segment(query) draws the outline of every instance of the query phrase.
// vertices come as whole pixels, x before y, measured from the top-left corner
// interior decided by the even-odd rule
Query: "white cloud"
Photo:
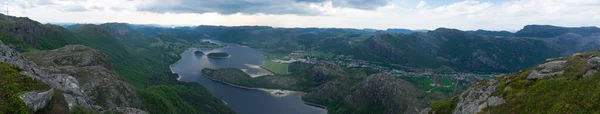
[[[143,4],[143,0],[127,0],[77,1],[68,0],[52,1],[19,1],[10,2],[11,15],[24,16],[43,22],[66,22],[89,23],[116,22],[124,22],[136,24],[192,25],[264,25],[280,27],[332,27],[355,28],[374,28],[378,29],[397,28],[422,29],[434,29],[440,27],[445,27],[463,29],[517,30],[528,24],[548,24],[562,26],[600,26],[600,1],[584,0],[529,0],[507,1],[499,3],[493,3],[470,0],[434,7],[421,0],[416,7],[414,5],[408,6],[402,5],[403,0],[393,0],[388,5],[371,10],[366,10],[338,7],[333,6],[333,1],[310,4],[305,7],[323,12],[323,15],[302,16],[289,14],[281,14],[277,15],[260,13],[254,14],[239,14],[225,15],[214,13],[197,14],[193,13],[183,13],[179,14],[167,13],[157,13],[138,11],[138,5]],[[73,11],[63,10],[70,5],[80,6],[88,10],[82,11]],[[0,8],[1,13],[5,9]]]
[[[417,8],[423,8],[426,4],[426,2],[424,1],[420,1],[416,7]]]

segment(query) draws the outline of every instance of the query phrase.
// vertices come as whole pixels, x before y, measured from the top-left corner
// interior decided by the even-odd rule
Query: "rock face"
[[[473,87],[464,92],[460,95],[459,100],[453,113],[454,114],[474,114],[479,112],[483,109],[488,106],[496,106],[504,103],[505,102],[503,98],[498,97],[494,96],[491,96],[491,93],[494,92],[497,86],[497,81],[493,80],[492,80],[488,82],[483,86],[479,87]]]
[[[586,72],[583,76],[584,77],[591,77],[595,75],[598,71],[600,68],[600,57],[592,57],[594,58],[590,58],[587,62],[587,66],[591,68],[587,71]]]
[[[17,67],[21,69],[20,73],[24,75],[28,76],[34,79],[43,81],[55,89],[61,90],[65,95],[71,96],[76,99],[81,99],[81,102],[67,102],[70,104],[82,106],[91,110],[91,106],[88,102],[83,93],[83,90],[79,87],[79,83],[76,79],[71,76],[63,74],[55,74],[49,73],[45,71],[32,62],[26,61],[22,59],[19,53],[11,49],[7,46],[2,43],[0,46],[0,62],[5,62]],[[34,109],[36,107],[31,107]]]
[[[51,99],[54,91],[54,89],[51,89],[45,92],[28,92],[21,95],[20,94],[20,98],[24,100],[26,105],[26,106],[31,107],[34,112],[47,106]]]
[[[528,76],[527,79],[531,79],[529,80],[536,79],[542,79],[552,77],[556,75],[563,74],[564,70],[564,63],[568,62],[566,61],[551,61],[546,63],[538,65]]]
[[[125,83],[119,80],[115,73],[104,67],[110,67],[105,56],[101,56],[93,55],[80,57],[74,55],[90,55],[82,53],[96,53],[98,52],[80,51],[86,47],[78,46],[72,46],[62,49],[53,50],[48,52],[61,52],[56,55],[45,54],[43,55],[36,55],[34,59],[39,59],[48,63],[39,62],[51,68],[47,68],[39,67],[34,63],[23,59],[19,53],[0,42],[0,62],[5,62],[21,69],[20,73],[36,80],[40,80],[53,88],[52,90],[40,93],[29,92],[20,96],[29,107],[35,111],[44,108],[49,100],[53,95],[54,91],[59,91],[68,105],[67,109],[72,109],[77,106],[89,110],[102,110],[115,107],[126,107],[141,108],[141,103],[133,88]],[[103,102],[109,105],[99,106],[93,106]],[[58,57],[54,59],[43,59],[40,57]],[[105,95],[103,99],[98,99],[100,95]],[[118,99],[122,100],[120,102],[110,101]],[[68,61],[70,57],[73,61]],[[49,65],[49,62],[54,63]],[[97,56],[97,58],[90,56]],[[48,53],[46,52],[39,52],[42,53]]]
[[[46,67],[45,71],[59,74],[67,74],[72,76],[80,83],[80,87],[89,103],[96,107],[101,107],[101,109],[107,109],[121,107],[141,108],[141,100],[137,96],[133,87],[120,80],[117,74],[110,70],[110,63],[105,55],[93,49],[79,45],[69,45],[62,48],[48,51],[43,51],[24,54],[25,58],[29,59],[42,66]],[[81,100],[65,94],[65,98],[69,101],[78,102]]]

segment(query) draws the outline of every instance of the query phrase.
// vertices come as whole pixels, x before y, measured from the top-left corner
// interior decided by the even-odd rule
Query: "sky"
[[[15,16],[26,17],[44,23],[94,23],[121,22],[135,24],[152,24],[176,26],[215,25],[233,26],[258,25],[281,27],[310,27],[333,28],[363,28],[382,29],[395,28],[418,29],[435,29],[441,27],[468,30],[484,29],[489,30],[506,30],[513,31],[521,29],[526,25],[535,24],[551,25],[572,27],[587,26],[600,26],[600,0],[0,0],[4,4],[0,9],[1,13]]]

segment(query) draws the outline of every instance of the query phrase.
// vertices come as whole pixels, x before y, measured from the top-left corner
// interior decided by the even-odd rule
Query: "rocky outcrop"
[[[37,66],[37,65],[31,62],[22,59],[19,53],[13,50],[7,46],[0,42],[0,62],[5,62],[22,69],[20,72],[22,74],[30,77],[36,80],[40,80],[46,83],[55,89],[63,91],[64,94],[71,96],[76,99],[81,99],[81,102],[69,102],[70,104],[82,106],[86,108],[91,109],[91,105],[86,101],[88,101],[83,94],[83,90],[79,87],[79,83],[76,79],[71,76],[63,74],[55,74],[49,73],[43,70],[44,69]],[[73,107],[68,107],[71,108]]]
[[[38,65],[45,67],[73,66],[76,67],[97,66],[101,66],[108,69],[112,69],[109,61],[107,56],[93,49],[80,45],[67,45],[65,47],[49,51],[36,52],[33,54],[24,54],[28,59],[33,61]]]
[[[459,100],[454,110],[453,114],[474,114],[479,112],[483,110],[485,107],[490,106],[496,106],[504,103],[505,102],[503,98],[495,96],[491,96],[492,92],[494,92],[497,86],[498,82],[494,80],[492,80],[482,85],[484,86],[477,87],[473,87],[464,92],[460,95]]]
[[[141,108],[141,103],[133,88],[127,84],[119,80],[115,73],[105,68],[110,66],[105,57],[100,56],[99,60],[94,57],[86,57],[78,58],[77,54],[73,54],[66,50],[72,49],[81,51],[84,47],[77,46],[54,50],[52,51],[64,53],[54,53],[59,55],[35,55],[41,59],[44,57],[59,57],[55,59],[42,59],[45,60],[51,60],[54,64],[49,68],[38,67],[35,63],[26,60],[17,52],[0,42],[0,62],[5,62],[21,69],[19,73],[37,80],[39,80],[51,86],[53,90],[40,93],[31,92],[23,94],[20,97],[26,102],[27,106],[35,111],[44,108],[49,101],[48,99],[52,98],[54,92],[59,90],[68,106],[63,108],[73,109],[75,107],[82,107],[87,110],[101,110],[114,107],[126,107]],[[122,104],[120,105],[106,105],[100,108],[94,107],[99,102],[113,102],[113,104]],[[99,97],[94,95],[104,95],[110,96],[103,99],[98,99]],[[118,103],[110,100],[123,99]],[[72,58],[76,61],[69,61],[65,58]],[[95,53],[86,51],[85,53]],[[89,54],[80,54],[84,56]],[[59,66],[61,65],[70,65],[68,66]],[[104,89],[109,91],[100,91]],[[119,96],[117,97],[109,97],[111,96]],[[76,51],[72,53],[78,53]]]
[[[39,110],[47,106],[51,99],[54,91],[54,89],[50,89],[50,90],[43,92],[28,92],[20,95],[20,98],[25,102],[26,106],[30,107],[34,112]]]
[[[600,57],[594,57],[590,58],[587,62],[587,66],[591,68],[587,71],[586,72],[583,76],[584,77],[591,77],[595,75],[598,71],[600,68]]]
[[[133,87],[126,83],[120,80],[118,75],[109,69],[111,68],[108,58],[103,54],[93,49],[79,45],[69,45],[58,49],[24,54],[25,58],[33,61],[40,65],[46,67],[44,70],[51,73],[62,74],[67,74],[73,76],[79,83],[80,88],[83,90],[83,93],[88,101],[92,106],[99,107],[103,110],[112,108],[123,107],[141,108],[141,100],[137,96]],[[65,94],[65,98],[69,101],[74,102],[80,102],[81,100]]]
[[[539,65],[532,70],[532,72],[528,75],[527,79],[533,80],[538,79],[542,79],[552,77],[556,75],[558,75],[563,74],[564,70],[564,63],[568,62],[566,61],[558,60],[556,61],[552,61],[542,64]]]

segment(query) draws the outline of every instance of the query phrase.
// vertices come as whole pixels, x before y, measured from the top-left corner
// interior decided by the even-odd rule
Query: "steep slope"
[[[111,110],[117,108],[125,108],[135,112],[145,113],[143,111],[133,108],[141,108],[140,101],[132,87],[127,84],[116,79],[114,75],[81,75],[82,73],[91,74],[115,74],[111,71],[107,70],[102,66],[92,66],[93,64],[75,66],[68,63],[86,63],[78,60],[87,60],[87,63],[100,63],[103,61],[96,61],[101,59],[89,59],[90,57],[83,53],[94,53],[94,51],[84,47],[77,47],[81,50],[69,49],[59,49],[54,51],[61,51],[61,55],[47,55],[50,56],[63,56],[56,58],[50,58],[49,60],[54,62],[55,68],[45,68],[37,66],[35,63],[23,60],[19,53],[14,51],[3,44],[0,44],[0,53],[2,53],[1,60],[20,69],[20,73],[36,80],[40,80],[54,88],[49,91],[41,93],[27,93],[20,96],[30,108],[32,112],[40,111],[43,113],[64,113],[79,109],[90,111],[100,111]],[[110,98],[110,100],[104,99],[97,98]],[[113,78],[111,81],[106,78]],[[60,67],[56,64],[59,63]],[[96,56],[101,58],[102,56]]]
[[[111,65],[106,56],[95,50],[81,45],[70,45],[54,50],[34,52],[24,54],[25,58],[32,61],[41,66],[45,67],[47,72],[66,74],[70,75],[77,79],[81,86],[87,96],[90,96],[90,103],[101,107],[104,109],[108,109],[120,107],[125,107],[142,108],[141,100],[137,97],[135,89],[130,85],[122,81],[116,73],[110,70],[111,69]]]
[[[71,31],[83,40],[82,44],[97,49],[102,52],[107,54],[111,61],[114,65],[114,69],[128,82],[134,84],[141,91],[138,91],[141,96],[145,109],[152,113],[232,113],[232,111],[226,107],[224,103],[214,97],[204,88],[197,84],[191,84],[175,81],[176,75],[170,72],[169,65],[177,60],[179,53],[188,47],[194,46],[203,47],[189,42],[170,42],[141,34],[128,26],[121,24],[112,23],[114,24],[92,25],[84,25],[77,28],[73,28]],[[185,99],[196,99],[196,101],[190,101]],[[155,46],[154,44],[160,44]]]
[[[434,108],[433,111],[446,110],[444,112],[448,113],[448,108],[455,113],[476,113],[480,112],[487,113],[585,113],[596,113],[600,112],[600,105],[597,100],[600,98],[597,94],[600,90],[598,87],[600,76],[598,73],[600,66],[600,53],[596,51],[591,52],[579,53],[571,56],[551,59],[535,67],[526,69],[519,72],[499,77],[489,81],[480,83],[475,85],[466,91],[453,102],[447,102],[448,107],[442,108],[440,107]]]
[[[203,47],[215,46],[171,37],[149,37],[134,29],[120,24],[92,25],[87,24],[74,26],[68,30],[59,26],[51,25],[43,25],[27,18],[6,16],[2,15],[3,23],[0,27],[4,27],[9,29],[0,29],[1,35],[8,36],[0,40],[12,42],[6,44],[16,49],[28,52],[32,52],[30,58],[52,70],[46,72],[69,74],[80,78],[74,79],[86,84],[80,87],[88,90],[105,91],[101,93],[88,92],[80,93],[92,96],[91,100],[106,99],[105,101],[85,101],[94,105],[98,105],[104,109],[116,106],[129,106],[138,107],[153,113],[234,113],[223,102],[213,96],[204,88],[198,84],[185,83],[175,80],[176,75],[170,72],[169,65],[179,59],[179,53],[192,46]],[[48,54],[62,53],[61,50],[36,52],[34,51],[59,48],[68,44],[78,44],[92,48],[106,55],[100,59],[94,56],[82,56],[76,54],[87,54],[96,55],[98,54],[83,52],[72,55],[84,58],[74,58],[67,54],[63,56],[49,56],[54,58],[42,58]],[[91,77],[104,77],[109,80],[123,79],[124,82],[115,82],[95,79]],[[116,96],[115,92],[122,93],[122,91],[132,91],[136,93]],[[133,100],[132,94],[137,94],[141,102]],[[68,46],[75,51],[79,50],[80,46]],[[62,100],[52,101],[52,103],[67,104]],[[103,84],[103,87],[89,87],[94,84]],[[59,107],[54,109],[65,109],[63,105],[54,105]],[[126,82],[134,86],[120,86]],[[129,110],[119,107],[114,110]],[[100,61],[90,63],[90,59]],[[74,61],[65,61],[61,59],[71,59]],[[136,42],[142,39],[147,42]],[[105,72],[103,73],[88,73],[90,72]],[[71,66],[84,68],[71,68]],[[109,89],[116,89],[119,91],[113,91]],[[38,34],[36,35],[24,35],[26,34]],[[48,40],[45,38],[53,38]]]
[[[7,16],[0,13],[0,40],[4,41],[5,44],[19,51],[29,51],[37,49],[55,49],[71,43],[77,42],[77,38],[70,33],[69,31],[61,27],[54,25],[44,25],[37,22],[29,19],[25,17],[19,17]]]

